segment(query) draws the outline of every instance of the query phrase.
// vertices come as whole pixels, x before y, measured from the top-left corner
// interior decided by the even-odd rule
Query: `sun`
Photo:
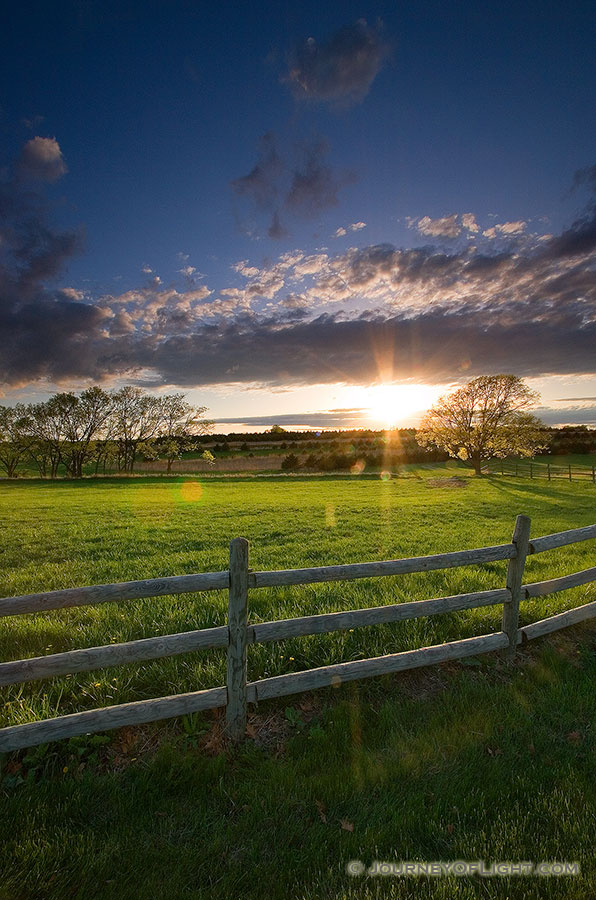
[[[439,392],[437,387],[423,384],[381,384],[362,389],[365,393],[362,404],[363,408],[367,409],[369,418],[387,428],[393,427],[406,421],[418,413],[423,413],[436,401]]]

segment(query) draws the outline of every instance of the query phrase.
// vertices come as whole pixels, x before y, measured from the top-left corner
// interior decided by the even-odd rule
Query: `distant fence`
[[[0,664],[0,684],[6,685],[212,648],[227,648],[226,686],[177,695],[122,704],[0,729],[0,753],[68,737],[164,719],[213,708],[226,707],[226,727],[230,738],[236,742],[246,736],[247,704],[368,677],[401,671],[498,650],[512,657],[518,644],[596,616],[596,601],[519,628],[519,600],[541,596],[596,581],[596,567],[542,582],[522,584],[526,556],[596,537],[596,524],[530,540],[530,518],[521,514],[516,521],[512,543],[414,558],[289,570],[255,572],[249,569],[249,543],[242,537],[230,542],[229,570],[78,588],[0,599],[0,616],[45,612],[55,609],[157,596],[228,589],[228,622],[224,626],[66,652]],[[263,679],[255,682],[247,682],[247,651],[251,644],[400,621],[435,614],[501,604],[503,608],[500,632],[369,659],[352,661]],[[364,609],[321,614],[255,624],[248,623],[248,591],[271,586],[298,585],[431,571],[501,561],[509,561],[504,588]]]
[[[486,465],[487,474],[500,474],[505,476],[510,475],[519,477],[538,478],[544,478],[550,481],[558,478],[562,478],[570,481],[580,479],[589,479],[596,485],[596,466],[562,465],[554,463],[531,460],[518,460],[505,459],[501,460],[492,460]]]

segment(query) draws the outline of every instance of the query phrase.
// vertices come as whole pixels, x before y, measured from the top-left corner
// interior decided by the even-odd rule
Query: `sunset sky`
[[[593,2],[523,3],[367,2],[143,2],[72,1],[15,6],[0,35],[2,86],[0,101],[0,403],[44,398],[54,391],[135,383],[156,391],[182,390],[219,422],[218,431],[261,430],[276,422],[287,427],[410,426],[441,392],[481,373],[514,372],[543,394],[539,414],[547,424],[596,423],[596,13]]]

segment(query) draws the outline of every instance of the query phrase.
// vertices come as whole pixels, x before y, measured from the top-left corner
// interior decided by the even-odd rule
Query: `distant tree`
[[[22,403],[12,407],[0,407],[0,463],[6,471],[7,477],[11,478],[15,476],[17,467],[27,449],[27,429],[26,408]]]
[[[167,472],[170,473],[173,461],[182,457],[183,453],[192,448],[193,444],[193,436],[210,433],[214,424],[203,417],[207,407],[194,407],[185,401],[185,395],[181,393],[160,396],[162,418],[158,429],[159,441],[159,455],[167,460]],[[214,458],[210,452],[209,457]],[[206,458],[204,453],[202,458]]]
[[[294,470],[298,468],[300,464],[298,456],[292,453],[290,453],[282,460],[281,465],[281,469],[285,471],[290,470]]]
[[[66,404],[62,398],[67,395],[55,395],[44,402],[35,404],[30,404],[26,407],[27,451],[30,457],[36,464],[42,477],[48,475],[52,478],[57,477],[59,465],[62,461],[62,455],[64,447],[64,417]]]
[[[268,433],[273,435],[286,434],[287,432],[288,431],[281,426],[277,424],[275,424],[269,429]]]
[[[215,456],[208,450],[204,450],[200,458],[208,463],[212,467],[215,463]]]
[[[146,442],[157,436],[162,416],[162,410],[160,398],[147,394],[138,387],[134,386],[126,386],[112,393],[113,407],[111,416],[114,436],[119,446],[119,468],[129,473],[133,472],[139,444]]]
[[[545,446],[543,426],[539,419],[526,410],[539,401],[539,395],[528,387],[519,376],[504,374],[491,376],[479,376],[455,392],[441,397],[425,416],[416,435],[418,443],[422,446],[433,445],[444,450],[451,456],[470,461],[476,474],[480,476],[483,462],[493,457],[504,457],[511,455],[530,457]]]
[[[99,387],[94,386],[77,395],[70,393],[57,394],[49,401],[49,405],[60,424],[61,446],[61,459],[69,476],[82,477],[84,464],[93,456],[94,442],[100,435],[103,427],[112,412],[112,397]]]

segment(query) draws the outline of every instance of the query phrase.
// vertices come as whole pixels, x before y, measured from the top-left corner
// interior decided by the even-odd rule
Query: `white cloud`
[[[418,221],[417,226],[419,233],[425,236],[453,238],[458,237],[462,231],[461,226],[458,222],[458,218],[457,213],[449,216],[433,219],[428,216],[424,216]]]
[[[477,233],[479,231],[479,227],[475,219],[475,215],[471,213],[466,213],[461,215],[461,222],[463,227],[469,231],[473,233]]]
[[[37,136],[28,141],[23,147],[17,166],[21,177],[41,180],[51,182],[56,181],[68,171],[60,146],[55,138],[44,138]]]
[[[508,222],[497,224],[490,228],[482,232],[484,237],[491,239],[493,239],[501,235],[520,235],[526,230],[527,222],[519,220],[521,221]]]

